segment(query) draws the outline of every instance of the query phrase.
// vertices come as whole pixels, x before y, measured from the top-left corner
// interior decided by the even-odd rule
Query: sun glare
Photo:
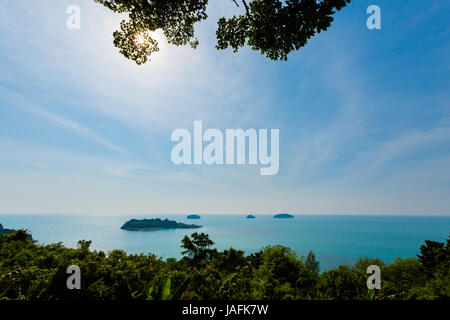
[[[151,38],[158,42],[160,44],[164,43],[164,38],[163,33],[159,30],[155,31],[151,31],[153,32],[146,31],[138,33],[135,37],[135,41],[137,45],[145,45],[148,41],[149,38]]]
[[[135,40],[136,44],[140,45],[144,45],[146,43],[148,34],[144,33],[140,33],[136,36]]]

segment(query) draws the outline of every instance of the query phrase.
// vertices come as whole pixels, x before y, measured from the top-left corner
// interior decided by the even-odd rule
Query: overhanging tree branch
[[[319,33],[328,29],[333,21],[333,15],[348,4],[351,0],[240,0],[245,8],[245,13],[229,18],[223,17],[219,19],[216,33],[217,39],[216,49],[222,50],[231,47],[235,52],[244,46],[248,46],[273,60],[286,60],[289,53],[305,46],[310,38]],[[123,55],[139,64],[147,62],[152,53],[158,51],[158,43],[153,39],[149,38],[145,46],[134,41],[138,32],[150,32],[161,29],[166,37],[168,42],[177,46],[189,44],[195,48],[198,42],[195,36],[194,27],[197,22],[207,19],[206,8],[209,0],[93,0],[118,13],[128,13],[128,21],[124,20],[121,24],[121,30],[114,32],[114,43]],[[232,0],[238,8],[238,0]]]

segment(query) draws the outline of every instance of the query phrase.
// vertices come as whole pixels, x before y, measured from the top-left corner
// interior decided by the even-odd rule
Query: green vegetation
[[[182,239],[183,258],[179,260],[172,258],[163,260],[152,254],[127,255],[123,250],[114,250],[108,253],[90,250],[91,241],[79,241],[77,249],[67,248],[60,243],[48,245],[39,245],[30,240],[30,235],[24,229],[0,236],[0,299],[47,300],[122,300],[137,299],[160,300],[181,299],[185,300],[208,299],[383,299],[391,300],[410,299],[450,299],[450,236],[445,243],[427,241],[421,246],[418,258],[398,259],[389,264],[377,259],[361,258],[352,266],[345,265],[319,273],[319,265],[311,251],[306,258],[297,257],[291,249],[280,246],[268,246],[256,253],[245,256],[243,251],[232,248],[222,251],[215,249],[208,235],[195,233]],[[68,290],[66,286],[67,275],[66,270],[69,265],[78,265],[81,270],[82,290]],[[381,289],[373,291],[366,288],[367,267],[374,264],[381,268]]]
[[[273,60],[286,60],[289,53],[305,46],[310,38],[330,27],[335,13],[345,7],[351,0],[231,0],[230,5],[236,4],[242,13],[229,18],[223,17],[219,19],[216,34],[217,40],[216,49],[220,50],[232,48],[235,53],[244,46],[248,46]],[[177,46],[189,44],[192,48],[196,48],[199,42],[195,35],[195,24],[207,19],[207,8],[208,0],[154,0],[150,1],[134,0],[93,0],[112,11],[122,15],[126,15],[128,19],[121,21],[120,30],[113,32],[114,44],[126,58],[134,61],[139,65],[147,62],[152,54],[159,51],[158,43],[152,36],[150,32],[161,30],[169,43]]]
[[[4,228],[2,224],[0,224],[0,236],[6,234],[10,234],[15,232],[17,230],[12,229],[8,229]],[[32,235],[29,235],[29,239],[32,241],[34,241],[31,236]]]
[[[278,214],[274,215],[274,218],[283,219],[290,218],[294,218],[294,216],[286,213],[281,213],[283,214]]]
[[[7,234],[14,232],[16,230],[10,229],[5,229],[1,223],[0,225],[0,235]]]
[[[181,296],[185,291],[190,282],[190,278],[186,278],[186,279],[182,284],[175,292],[174,294],[171,294],[171,278],[163,275],[155,277],[152,282],[145,285],[143,290],[138,290],[134,291],[129,284],[129,288],[133,299],[140,299],[144,298],[146,300],[180,300]]]
[[[156,219],[144,219],[140,220],[134,219],[127,221],[121,228],[122,230],[135,231],[148,231],[155,230],[172,229],[183,228],[181,229],[196,228],[201,228],[201,226],[190,224],[178,223],[178,222],[166,219],[164,220],[158,218]]]

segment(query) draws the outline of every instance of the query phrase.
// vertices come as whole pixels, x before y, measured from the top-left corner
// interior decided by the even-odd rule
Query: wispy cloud
[[[2,96],[4,100],[4,106],[8,105],[12,108],[16,107],[39,116],[51,122],[84,138],[95,142],[109,149],[125,154],[129,154],[127,151],[104,138],[89,128],[79,123],[64,116],[51,112],[46,109],[29,102],[26,98],[16,93],[5,88],[2,88]]]
[[[57,177],[63,174],[71,174],[78,177],[101,177],[105,178],[145,179],[149,173],[158,172],[157,170],[129,157],[118,157],[109,154],[105,155],[91,155],[72,149],[56,147],[42,143],[38,144],[31,142],[16,139],[0,137],[0,150],[8,150],[9,152],[2,155],[0,159],[0,173],[17,177],[31,175],[35,172],[42,176],[44,173],[47,180],[52,177]]]
[[[42,108],[34,106],[35,107],[27,107],[27,110],[43,117],[62,127],[66,129],[74,132],[86,138],[101,144],[106,147],[119,152],[127,154],[128,152],[116,145],[108,141],[97,134],[90,129],[86,127],[75,121],[69,119],[65,117],[48,111]]]
[[[321,69],[315,72],[320,75],[319,83],[328,90],[319,90],[325,101],[329,99],[330,103],[329,110],[335,114],[331,117],[327,114],[322,115],[319,124],[305,123],[306,128],[299,128],[297,135],[297,143],[292,145],[293,151],[290,174],[291,179],[299,174],[314,174],[320,170],[322,166],[346,156],[355,146],[355,141],[359,140],[367,134],[368,130],[367,120],[370,115],[364,94],[368,94],[368,90],[361,81],[356,81],[355,78],[362,78],[367,76],[359,70],[352,63],[346,52],[334,52],[335,59],[327,61]],[[301,83],[302,92],[308,92],[314,89],[307,83]],[[311,60],[326,61],[327,52],[323,55],[315,55]],[[317,103],[323,103],[320,99]]]
[[[424,159],[417,158],[417,154],[421,154],[426,155],[426,150],[439,151],[442,144],[446,144],[450,143],[450,126],[432,128],[427,130],[411,130],[396,136],[380,143],[374,147],[364,152],[360,153],[356,159],[349,164],[348,168],[353,171],[357,168],[364,168],[364,171],[356,170],[360,176],[375,175],[385,166],[398,160],[412,158],[415,163],[425,161],[428,163],[435,163],[434,161],[426,158]],[[435,170],[437,174],[441,174],[436,165]],[[439,159],[435,153],[433,153],[434,159]],[[449,151],[442,149],[441,154]],[[443,158],[448,160],[448,156]],[[440,159],[439,163],[443,162]],[[417,172],[413,170],[412,172]]]

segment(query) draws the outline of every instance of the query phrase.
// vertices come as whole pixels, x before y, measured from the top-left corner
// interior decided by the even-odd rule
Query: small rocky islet
[[[273,219],[274,218],[279,219],[285,219],[294,218],[294,216],[286,213],[282,213],[274,215]]]

